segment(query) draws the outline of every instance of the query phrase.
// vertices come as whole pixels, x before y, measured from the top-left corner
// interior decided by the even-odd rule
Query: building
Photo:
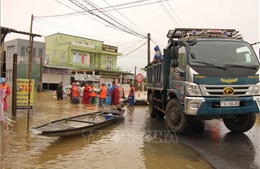
[[[6,64],[6,72],[4,72],[6,79],[10,82],[12,81],[13,65],[13,54],[17,52],[18,58],[18,66],[17,77],[20,78],[27,78],[28,57],[28,52],[29,40],[19,39],[13,39],[15,40],[6,41],[4,44],[4,48],[6,55],[6,60],[5,58]],[[35,79],[35,84],[36,86],[39,82],[41,74],[40,73],[40,61],[41,57],[45,55],[45,43],[43,42],[39,42],[35,41],[33,42],[32,59],[32,79]]]
[[[107,45],[102,41],[59,33],[51,35],[45,37],[45,42],[41,42],[33,41],[32,59],[32,77],[35,81],[35,87],[36,89],[40,83],[42,89],[55,90],[58,84],[62,81],[65,86],[71,84],[72,81],[95,83],[98,88],[101,82],[107,83],[114,80],[118,83],[128,83],[134,79],[134,75],[132,73],[124,71],[117,67],[117,56],[123,55],[116,50],[118,50],[116,46]],[[15,39],[5,42],[6,60],[6,71],[5,73],[8,81],[12,82],[13,62],[13,54],[18,53],[18,71],[17,78],[27,78],[28,58],[28,52],[29,41],[22,39]]]
[[[118,53],[118,48],[115,46],[108,45],[101,41],[82,37],[69,35],[61,33],[57,33],[45,37],[46,49],[46,54],[43,60],[43,82],[45,78],[52,82],[56,84],[60,81],[63,81],[64,85],[70,84],[73,81],[97,83],[97,87],[101,82],[110,82],[115,79],[118,83],[127,83],[129,79],[133,79],[133,74],[129,72],[125,72],[117,67],[117,56],[123,55],[120,53]],[[68,72],[70,72],[70,78],[66,76]],[[60,72],[59,75],[53,73],[55,72]]]

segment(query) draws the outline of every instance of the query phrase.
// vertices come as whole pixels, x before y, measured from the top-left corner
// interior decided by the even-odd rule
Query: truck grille
[[[253,86],[251,85],[236,85],[238,86],[232,85],[201,85],[200,86],[203,96],[226,96],[223,92],[225,88],[229,87],[234,89],[234,94],[232,94],[236,96],[240,96],[251,95],[252,94],[252,90]]]

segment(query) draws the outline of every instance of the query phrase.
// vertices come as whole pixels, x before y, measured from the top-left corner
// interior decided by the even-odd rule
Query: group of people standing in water
[[[106,83],[101,83],[100,88],[96,91],[94,84],[85,83],[83,87],[80,87],[80,84],[77,82],[73,82],[70,91],[70,102],[74,104],[79,104],[80,102],[80,96],[82,95],[81,103],[84,104],[94,104],[96,103],[96,99],[98,99],[98,105],[99,107],[103,107],[106,105],[110,105],[112,109],[113,108],[117,107],[116,106],[120,105],[120,99],[125,99],[128,103],[130,106],[135,104],[135,90],[133,86],[134,85],[130,85],[130,88],[127,99],[125,96],[125,92],[123,87],[119,85],[117,85],[113,80],[111,85],[111,83],[105,84]],[[60,83],[57,87],[57,96],[58,100],[62,100],[62,83]]]

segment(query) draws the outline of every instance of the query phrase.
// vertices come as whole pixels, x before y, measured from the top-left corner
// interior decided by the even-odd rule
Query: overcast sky
[[[259,28],[260,21],[259,16],[260,5],[259,0],[164,0],[95,0],[90,1],[74,0],[1,0],[1,26],[16,29],[16,30],[29,32],[30,28],[31,13],[35,18],[33,22],[33,33],[40,34],[46,36],[59,32],[93,39],[102,40],[105,44],[118,46],[119,52],[123,54],[123,57],[119,57],[118,64],[123,70],[129,70],[134,71],[135,65],[137,68],[137,73],[143,73],[139,70],[147,65],[147,39],[145,38],[149,32],[152,38],[151,47],[151,60],[154,54],[153,47],[158,44],[162,50],[166,46],[167,42],[166,35],[170,29],[181,27],[190,28],[233,28],[240,31],[246,41],[250,43],[260,41]],[[135,35],[123,32],[107,23],[105,20],[112,22],[107,16],[108,16],[116,21],[127,29],[133,30]],[[94,16],[88,13],[78,13],[87,9],[93,9],[93,6],[89,6],[87,2],[95,3],[96,8],[104,8],[107,17],[100,12],[93,11]],[[6,36],[5,41],[18,38],[27,39],[29,37],[13,33]],[[35,38],[36,41],[44,41],[44,38]],[[259,45],[256,45],[254,50],[258,51]],[[62,15],[68,13],[71,15]],[[75,5],[80,3],[80,6]]]

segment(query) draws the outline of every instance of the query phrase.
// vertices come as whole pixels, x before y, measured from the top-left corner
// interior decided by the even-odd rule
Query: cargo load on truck
[[[169,38],[168,44],[163,51],[163,56],[160,62],[152,62],[147,65],[147,93],[149,104],[149,113],[152,118],[160,117],[165,119],[166,124],[169,129],[179,134],[187,132],[196,122],[205,120],[218,119],[222,119],[226,127],[233,132],[241,133],[250,130],[254,125],[256,118],[255,113],[259,113],[260,105],[259,61],[255,52],[250,44],[244,40],[237,30],[233,29],[183,28],[177,28],[168,32],[167,37]]]

